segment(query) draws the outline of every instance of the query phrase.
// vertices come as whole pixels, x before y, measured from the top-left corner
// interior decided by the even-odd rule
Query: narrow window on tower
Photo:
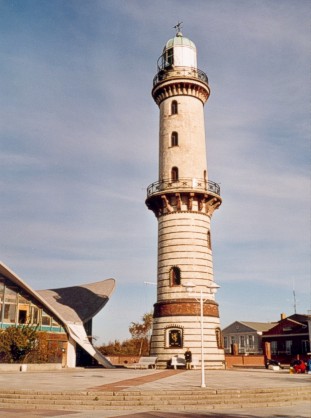
[[[223,349],[224,347],[223,339],[221,330],[220,328],[216,328],[215,331],[217,344],[217,348],[219,349]]]
[[[178,133],[174,131],[173,133],[172,131],[171,138],[171,145],[172,147],[177,146],[178,146]]]
[[[207,245],[208,249],[209,249],[213,248],[211,246],[211,234],[209,230],[207,233]]]
[[[178,104],[176,100],[173,100],[171,104],[171,114],[173,115],[178,114]]]
[[[181,284],[181,272],[180,268],[176,267],[172,267],[170,270],[169,274],[170,282],[170,286],[180,286]]]
[[[177,182],[179,179],[178,169],[177,167],[173,167],[171,171],[171,176],[172,182]]]

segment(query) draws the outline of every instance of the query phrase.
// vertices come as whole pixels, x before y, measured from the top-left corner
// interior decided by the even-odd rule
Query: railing
[[[148,186],[147,191],[147,198],[154,194],[164,191],[173,190],[191,190],[208,191],[220,195],[220,185],[214,182],[202,179],[190,178],[181,178],[175,181],[169,179],[165,179],[157,182],[155,182]]]
[[[196,78],[205,83],[206,84],[208,84],[208,78],[207,76],[202,70],[194,68],[178,67],[169,66],[169,67],[160,70],[156,75],[153,80],[153,86],[154,86],[159,82],[170,78],[179,77],[183,77],[183,76],[187,77]]]
[[[238,349],[238,353],[242,355],[244,354],[249,355],[247,354],[259,355],[263,354],[263,352],[262,348],[257,347],[253,346],[255,347],[243,347],[245,348],[239,347]],[[225,347],[224,350],[226,354],[230,354],[232,353],[232,349],[228,347]]]

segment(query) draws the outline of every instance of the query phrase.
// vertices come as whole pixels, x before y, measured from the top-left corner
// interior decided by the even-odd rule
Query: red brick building
[[[282,363],[289,363],[290,361],[298,356],[302,359],[307,360],[307,353],[310,352],[310,344],[308,324],[308,315],[296,314],[287,317],[282,313],[281,319],[276,325],[263,333],[262,338],[263,345],[266,342],[270,343],[271,355],[272,359],[278,360]]]

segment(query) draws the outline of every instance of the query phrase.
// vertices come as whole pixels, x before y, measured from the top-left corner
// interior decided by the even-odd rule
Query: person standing
[[[192,353],[189,349],[188,347],[184,355],[185,356],[186,364],[186,369],[189,370],[191,369],[192,357]]]

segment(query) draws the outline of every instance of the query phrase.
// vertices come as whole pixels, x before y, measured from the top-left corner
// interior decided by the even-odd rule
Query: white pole
[[[311,310],[308,310],[308,322],[309,338],[309,352],[311,352]]]
[[[201,324],[201,387],[204,388],[206,387],[205,380],[205,376],[204,357],[204,326],[203,303],[203,293],[201,289],[200,294],[200,304]]]

